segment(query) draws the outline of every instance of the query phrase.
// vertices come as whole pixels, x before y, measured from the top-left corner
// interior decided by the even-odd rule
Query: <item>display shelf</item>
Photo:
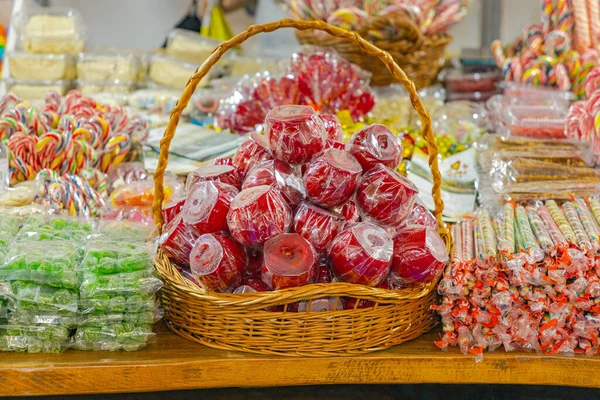
[[[71,351],[61,354],[30,354],[8,353],[0,354],[0,396],[33,395],[53,395],[140,392],[222,387],[277,386],[335,384],[432,383],[452,384],[456,383],[525,384],[600,387],[600,377],[597,373],[600,363],[600,358],[580,356],[575,357],[538,355],[534,353],[486,353],[482,362],[476,363],[473,357],[461,355],[455,347],[447,352],[441,352],[432,344],[438,334],[433,332],[407,343],[385,351],[350,357],[303,358],[266,356],[212,349],[186,340],[172,333],[161,323],[156,328],[158,333],[156,342],[140,352],[87,352]]]

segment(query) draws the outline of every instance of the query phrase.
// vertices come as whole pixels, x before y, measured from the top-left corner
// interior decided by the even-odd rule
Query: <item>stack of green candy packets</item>
[[[157,245],[153,242],[147,242],[148,233],[146,227],[121,223],[101,221],[97,232],[87,244],[80,272],[80,303],[81,321],[74,338],[74,348],[82,350],[117,350],[134,351],[143,348],[153,336],[152,326],[162,315],[156,295],[162,284],[154,272],[153,260]]]

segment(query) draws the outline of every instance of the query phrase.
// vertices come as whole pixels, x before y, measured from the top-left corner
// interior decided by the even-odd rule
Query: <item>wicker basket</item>
[[[164,284],[161,294],[167,325],[176,333],[191,340],[216,348],[270,354],[311,356],[356,354],[384,349],[414,338],[430,330],[438,321],[430,306],[437,301],[436,282],[414,288],[396,291],[344,283],[316,284],[276,291],[238,295],[212,292],[197,286],[182,276],[160,249],[155,264]],[[280,21],[262,25],[255,25],[219,46],[192,76],[172,113],[161,144],[158,166],[155,175],[155,195],[153,212],[156,224],[160,230],[163,224],[161,206],[164,198],[163,185],[164,172],[168,161],[168,150],[181,115],[199,82],[226,51],[240,44],[250,37],[265,32],[271,32],[281,28],[318,29],[349,42],[369,55],[379,58],[389,69],[395,78],[407,88],[413,104],[423,123],[423,135],[428,145],[434,183],[433,192],[436,209],[434,213],[438,221],[440,234],[449,248],[451,238],[441,221],[443,205],[440,195],[441,178],[437,158],[438,151],[431,128],[431,120],[416,92],[414,85],[388,54],[366,41],[359,35],[323,23],[285,19]],[[355,297],[376,302],[373,308],[325,312],[286,312],[288,304],[305,300],[309,301],[325,297]],[[267,312],[266,307],[285,305],[283,312]]]
[[[400,34],[400,39],[393,41],[378,40],[371,42],[377,47],[388,52],[394,60],[414,83],[418,89],[431,85],[435,80],[440,69],[439,60],[443,57],[445,49],[452,39],[448,34],[423,35],[421,31],[412,21],[405,17],[396,15],[396,16],[375,17],[367,27],[358,33],[365,38],[370,30],[376,30],[380,27],[395,26]],[[318,30],[306,30],[296,32],[298,40],[302,44],[330,47],[336,50],[341,56],[364,69],[372,73],[371,84],[378,86],[384,86],[396,81],[383,63],[375,62],[365,57],[361,50],[352,43],[338,37],[327,35]]]

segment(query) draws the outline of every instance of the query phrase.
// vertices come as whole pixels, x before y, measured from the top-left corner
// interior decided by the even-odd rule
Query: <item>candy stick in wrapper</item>
[[[463,252],[462,247],[463,242],[462,239],[462,232],[461,223],[459,222],[452,227],[453,244],[452,253],[452,262],[458,263],[462,261]]]
[[[568,246],[568,242],[553,219],[545,205],[542,204],[537,207],[538,214],[542,220],[554,242],[558,246]]]
[[[483,209],[478,212],[478,224],[481,232],[482,238],[482,242],[483,246],[481,250],[485,259],[489,259],[497,255],[497,247],[496,236],[494,228],[492,224],[491,218],[488,211]]]
[[[503,225],[503,220],[500,216],[496,219],[492,221],[496,233],[497,247],[498,252],[502,252],[502,246],[504,242],[503,231],[504,226]]]
[[[554,243],[547,228],[534,207],[528,206],[526,209],[530,224],[537,239],[541,247],[548,253],[550,253],[554,247]]]
[[[566,202],[563,204],[563,208],[566,219],[573,229],[575,233],[576,241],[577,246],[582,250],[587,251],[592,249],[592,247],[585,230],[578,216],[578,214],[574,205],[572,202]]]
[[[596,220],[596,221],[600,226],[600,201],[597,197],[593,196],[587,198],[587,201],[590,207],[592,214]]]
[[[519,232],[523,241],[522,243],[525,250],[529,251],[532,249],[539,248],[539,245],[536,239],[528,219],[526,211],[523,206],[518,206],[516,209],[516,220]]]
[[[554,221],[569,244],[576,244],[576,237],[575,233],[573,229],[567,220],[563,212],[554,200],[547,200],[545,205],[548,211],[552,217]]]
[[[462,223],[463,255],[463,261],[470,261],[475,258],[474,245],[474,241],[473,220],[469,218],[465,218]]]
[[[511,254],[515,252],[514,219],[514,202],[509,202],[504,205],[503,222],[503,238],[502,251],[507,252]]]
[[[572,197],[573,202],[572,203],[575,208],[583,226],[593,246],[598,246],[600,239],[600,232],[598,227],[590,211],[585,203],[584,199]]]
[[[475,256],[480,260],[484,259],[484,250],[483,237],[480,225],[477,219],[475,219],[473,223],[474,228],[475,244]]]

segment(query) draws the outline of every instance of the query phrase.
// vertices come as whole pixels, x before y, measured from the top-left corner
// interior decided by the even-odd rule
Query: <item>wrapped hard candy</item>
[[[345,226],[345,219],[340,215],[326,210],[307,202],[304,202],[299,205],[294,217],[294,231],[311,243],[318,253],[324,252],[329,244]]]
[[[339,142],[343,142],[343,131],[342,126],[338,118],[333,114],[320,114],[319,116],[323,123],[325,129],[327,141],[331,140]]]
[[[185,222],[193,226],[201,234],[223,231],[227,231],[228,227],[227,222],[227,215],[229,211],[232,200],[239,194],[238,190],[233,186],[216,181],[201,181],[190,187],[188,195],[181,212],[182,217]]]
[[[312,283],[315,277],[317,265],[317,255],[309,242],[296,233],[289,233],[276,236],[270,239],[265,243],[264,250],[264,257],[262,267],[262,279],[271,289],[282,289],[301,286]]]
[[[189,266],[189,256],[193,246],[199,234],[193,226],[189,224],[182,218],[181,214],[179,214],[165,226],[159,240],[160,245],[170,259],[175,263],[181,266]]]
[[[175,199],[170,199],[168,203],[164,205],[162,211],[164,223],[167,224],[175,218],[182,210],[186,200],[185,198],[177,198]]]
[[[242,189],[247,189],[253,187],[264,185],[268,185],[277,188],[290,207],[294,208],[306,198],[306,191],[300,175],[296,172],[294,168],[282,161],[278,160],[266,160],[256,165],[251,169],[243,183]]]
[[[374,124],[365,127],[354,134],[349,140],[346,146],[347,151],[351,153],[358,161],[361,165],[365,173],[374,167],[378,164],[382,164],[394,170],[398,168],[402,160],[402,156],[403,152],[400,138],[393,134],[386,126],[378,124]]]
[[[190,172],[187,177],[186,182],[186,190],[189,194],[189,189],[195,184],[202,181],[218,181],[233,186],[239,190],[241,185],[241,180],[236,168],[234,166],[226,165],[216,165],[206,164]]]
[[[346,202],[338,206],[332,208],[332,211],[341,215],[345,218],[346,222],[346,226],[361,221],[361,219],[357,204],[354,200],[351,199]]]
[[[241,144],[234,156],[232,162],[238,171],[239,177],[243,180],[252,167],[264,160],[272,159],[272,158],[267,149],[263,137],[259,135],[253,135],[247,140]]]

